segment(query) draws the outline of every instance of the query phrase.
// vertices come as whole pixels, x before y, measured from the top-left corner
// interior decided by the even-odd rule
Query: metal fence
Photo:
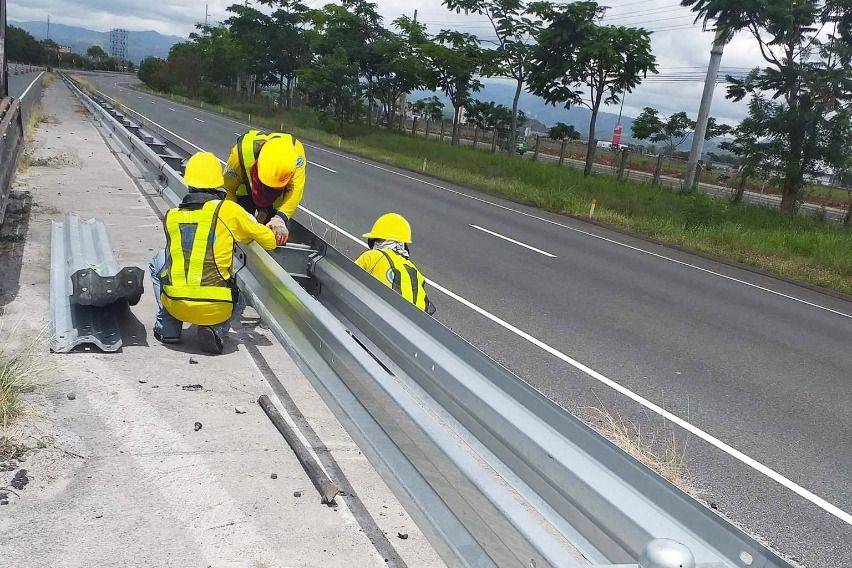
[[[609,144],[602,144],[594,149],[593,171],[618,178],[682,190],[687,161],[678,157],[659,154],[650,154],[634,148],[613,150]],[[546,136],[532,134],[517,152],[528,159],[583,169],[588,151],[587,141],[577,140],[553,140]],[[818,184],[809,185],[801,197],[800,212],[821,216],[829,220],[849,223],[852,215],[852,189]],[[736,169],[727,164],[712,162],[700,165],[698,183],[692,188],[717,197],[730,198],[736,193],[742,180]],[[459,125],[459,144],[494,153],[507,150],[509,145],[509,131],[492,128],[488,129],[467,125]],[[452,124],[448,121],[433,121],[399,116],[395,121],[394,128],[407,133],[450,143],[452,136]],[[780,191],[765,179],[745,179],[743,202],[778,208],[781,200]]]

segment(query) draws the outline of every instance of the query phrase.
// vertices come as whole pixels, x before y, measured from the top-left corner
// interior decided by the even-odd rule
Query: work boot
[[[175,344],[181,342],[181,336],[168,337],[164,337],[158,329],[154,329],[153,335],[156,340],[162,343],[167,344]]]
[[[211,326],[198,326],[198,337],[201,345],[201,349],[205,352],[215,354],[221,354],[223,351],[223,340]]]

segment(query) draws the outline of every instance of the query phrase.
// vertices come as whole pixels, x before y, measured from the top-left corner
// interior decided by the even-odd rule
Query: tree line
[[[457,13],[483,15],[491,25],[493,41],[448,28],[432,34],[414,17],[402,16],[387,24],[368,0],[350,0],[313,9],[298,0],[259,0],[256,6],[236,3],[228,8],[229,18],[217,25],[199,26],[187,41],[174,46],[166,60],[147,58],[140,67],[139,78],[156,89],[210,98],[222,87],[239,92],[276,91],[281,107],[290,108],[297,101],[341,122],[394,125],[402,98],[419,89],[443,92],[452,112],[452,144],[459,144],[459,126],[463,108],[471,121],[484,127],[508,127],[511,152],[524,117],[517,104],[524,89],[553,105],[586,107],[590,113],[585,174],[591,173],[596,147],[596,121],[602,105],[616,104],[658,69],[648,29],[603,23],[607,8],[589,0],[569,4],[523,0],[443,0],[445,7]],[[850,170],[852,7],[847,0],[807,0],[795,3],[744,3],[739,0],[681,0],[707,28],[717,28],[726,39],[738,32],[750,34],[767,64],[742,79],[729,78],[729,99],[748,100],[749,118],[730,132],[734,138],[726,147],[751,168],[761,166],[775,173],[783,190],[782,210],[791,213],[802,192],[805,176]],[[647,108],[633,128],[637,138],[663,142],[673,152],[694,126],[684,112],[665,119]],[[486,77],[504,77],[514,82],[515,92],[511,108],[474,100]],[[440,99],[429,97],[410,104],[422,116],[437,118],[444,113]],[[722,135],[726,128],[713,122],[707,137]],[[576,131],[560,127],[552,133],[574,138]]]
[[[7,57],[9,61],[34,65],[52,66],[54,65],[81,69],[115,71],[122,69],[123,64],[110,56],[100,46],[94,45],[88,48],[86,54],[68,53],[60,53],[58,44],[51,39],[37,40],[27,31],[9,24],[6,31],[6,47]],[[127,62],[130,71],[134,69],[132,63]]]

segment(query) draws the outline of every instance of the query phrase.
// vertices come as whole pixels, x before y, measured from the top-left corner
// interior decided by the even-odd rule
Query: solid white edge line
[[[399,172],[340,153],[317,146],[306,144],[306,146],[395,175],[414,181],[457,195],[540,221],[563,228],[661,259],[735,282],[772,294],[838,315],[852,320],[852,314],[846,313],[752,283],[683,261],[621,242],[616,240],[526,212],[485,199],[471,195],[422,179]]]
[[[674,423],[746,465],[759,472],[808,501],[848,524],[852,525],[852,515],[806,489],[784,476],[670,412],[568,356],[551,346],[523,331],[428,278],[426,282],[439,291],[536,346],[652,411]],[[326,224],[365,248],[368,246],[363,241],[317,214],[300,205],[299,209]],[[161,128],[178,139],[202,151],[203,149],[137,112],[129,109],[138,115]]]
[[[204,123],[204,120],[201,119],[196,117],[193,117],[193,119],[199,122]]]
[[[19,100],[23,101],[30,90],[35,83],[44,73],[44,71],[41,71],[31,82],[23,92],[18,98]]]
[[[508,237],[484,228],[478,225],[470,224],[469,226],[475,229],[512,243],[551,258],[556,258],[556,255],[550,253],[527,244]]]
[[[755,470],[759,472],[846,523],[852,525],[852,515],[806,489],[786,477],[685,420],[614,381],[518,328],[432,280],[427,278],[426,282],[434,288],[504,328],[575,368],[673,423]],[[355,242],[366,248],[366,243],[319,215],[300,205],[299,209],[329,226]]]

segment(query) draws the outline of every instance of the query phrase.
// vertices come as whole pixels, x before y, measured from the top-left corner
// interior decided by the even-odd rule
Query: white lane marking
[[[432,287],[543,350],[666,419],[764,475],[841,520],[852,525],[852,516],[838,507],[797,484],[793,481],[685,420],[574,359],[450,290],[427,278],[426,280]],[[365,248],[366,243],[328,220],[300,205],[299,209],[329,226]]]
[[[556,255],[550,253],[516,240],[492,231],[475,224],[468,225],[473,228],[499,238],[541,254],[552,258],[556,258]]]
[[[330,168],[326,166],[308,160],[308,163],[312,165],[328,171],[333,173],[337,173],[336,170]]]
[[[190,143],[181,137],[175,134],[161,125],[155,122],[146,116],[132,109],[127,108],[132,112],[147,120],[151,123],[176,136],[181,140],[188,143],[197,149],[198,147]],[[206,111],[201,111],[210,116],[231,121],[241,125],[251,127],[251,125],[222,116],[218,114]],[[309,164],[315,166],[333,173],[337,173],[336,170],[310,160],[307,160]],[[200,110],[178,102],[177,104],[184,106],[188,109],[198,112]],[[114,101],[114,98],[100,91],[97,91],[102,95]],[[117,87],[126,90],[130,90],[123,87],[116,85]],[[194,118],[200,122],[204,122],[202,119]],[[169,107],[169,110],[173,111],[176,109]],[[238,136],[242,133],[233,133]]]
[[[326,152],[357,163],[371,167],[463,197],[563,228],[638,252],[738,283],[772,294],[844,317],[852,320],[852,314],[846,313],[749,282],[661,254],[650,251],[552,220],[462,192],[387,168],[317,146],[304,144],[308,147]]]
[[[201,119],[196,117],[193,117],[193,119],[199,122],[205,123],[203,122],[205,121]]]
[[[18,98],[19,100],[23,101],[28,93],[35,83],[44,73],[44,71],[42,71],[35,77],[23,92]]]
[[[152,104],[156,104],[156,101],[152,100],[148,101]]]
[[[561,360],[675,424],[788,489],[832,515],[852,526],[852,515],[806,489],[772,469],[656,404],[633,392],[614,381],[518,328],[432,280],[427,278],[426,281],[434,288],[546,352]],[[300,205],[299,209],[321,221],[365,248],[367,247],[365,242],[315,213]],[[141,114],[130,109],[133,112],[200,151],[204,150]]]
[[[171,107],[167,107],[169,111],[176,112],[176,110],[175,109]]]

